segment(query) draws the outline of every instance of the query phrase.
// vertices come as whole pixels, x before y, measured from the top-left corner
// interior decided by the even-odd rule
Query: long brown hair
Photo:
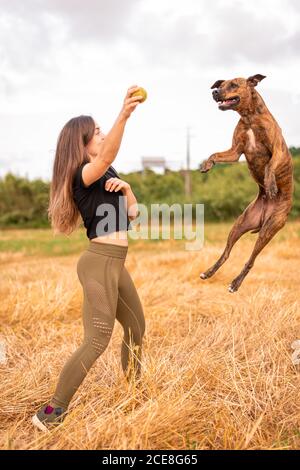
[[[72,188],[73,178],[76,170],[82,163],[90,161],[85,148],[94,135],[95,123],[91,116],[81,115],[69,120],[65,125],[61,131],[58,138],[53,168],[52,180],[50,184],[50,195],[48,211],[48,218],[51,222],[51,226],[55,234],[62,233],[69,235],[80,225],[81,220],[79,211],[73,199]]]

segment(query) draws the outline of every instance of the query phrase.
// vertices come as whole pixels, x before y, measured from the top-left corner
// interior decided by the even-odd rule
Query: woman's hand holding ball
[[[126,119],[128,119],[139,103],[141,103],[145,101],[147,97],[147,93],[145,89],[136,85],[129,87],[126,96],[124,100],[123,107],[121,112]]]

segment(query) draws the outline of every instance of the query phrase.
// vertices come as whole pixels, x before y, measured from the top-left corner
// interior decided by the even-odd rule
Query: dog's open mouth
[[[218,107],[221,109],[225,109],[230,108],[237,105],[240,101],[240,99],[238,96],[225,100],[221,101],[220,99],[218,102]]]

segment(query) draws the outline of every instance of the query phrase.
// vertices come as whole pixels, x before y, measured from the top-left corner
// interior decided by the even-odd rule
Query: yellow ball
[[[140,101],[141,103],[145,101],[147,97],[147,93],[145,89],[141,87],[139,89],[135,91],[132,95],[132,97],[140,95],[143,97]]]

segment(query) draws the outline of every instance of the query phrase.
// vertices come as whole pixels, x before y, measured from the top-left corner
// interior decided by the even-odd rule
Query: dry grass
[[[216,260],[222,250],[228,229],[216,232],[217,243],[208,243],[201,252],[187,252],[179,245],[166,241],[145,246],[145,250],[130,248],[126,264],[134,279],[144,305],[146,320],[146,333],[143,352],[143,384],[139,389],[134,384],[128,385],[123,376],[120,361],[121,327],[117,322],[110,345],[91,370],[72,401],[69,415],[61,426],[46,435],[33,428],[30,418],[39,406],[52,396],[61,367],[82,339],[81,309],[82,293],[76,272],[76,263],[80,254],[62,257],[27,257],[22,254],[0,253],[0,263],[2,268],[0,294],[1,339],[6,342],[8,361],[0,366],[1,379],[0,410],[0,448],[5,449],[294,449],[300,446],[300,376],[290,360],[292,341],[300,337],[299,280],[300,253],[300,223],[290,223],[262,253],[237,294],[227,293],[227,285],[240,272],[252,249],[255,236],[248,236],[237,244],[229,260],[211,280],[201,281],[198,275]]]

